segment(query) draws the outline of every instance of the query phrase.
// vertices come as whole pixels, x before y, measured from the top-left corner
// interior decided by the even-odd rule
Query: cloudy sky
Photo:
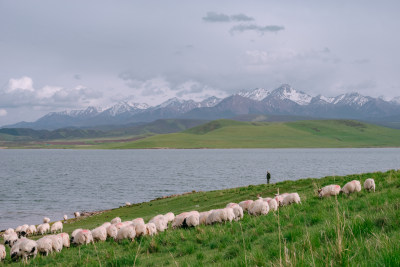
[[[400,52],[399,17],[400,1],[345,0],[325,1],[316,0],[294,1],[184,1],[84,0],[40,0],[34,1],[12,0],[0,0],[0,125],[22,121],[32,121],[51,111],[82,108],[90,105],[107,106],[122,100],[158,104],[172,97],[200,100],[212,95],[223,97],[241,90],[259,87],[273,89],[284,83],[289,83],[295,88],[313,95],[322,94],[328,96],[357,91],[363,95],[392,97],[400,95]]]

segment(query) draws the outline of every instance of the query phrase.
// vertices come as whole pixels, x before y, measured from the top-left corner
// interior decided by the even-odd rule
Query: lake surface
[[[231,149],[191,150],[5,150],[0,149],[0,230],[24,224],[39,224],[44,216],[50,217],[52,221],[61,220],[64,213],[71,217],[74,211],[92,211],[113,208],[123,205],[127,201],[133,203],[147,201],[158,197],[195,190],[203,191],[266,183],[265,174],[268,169],[272,176],[271,182],[312,177],[322,177],[330,175],[341,175],[377,171],[383,171],[400,168],[400,148],[383,148],[371,149]]]

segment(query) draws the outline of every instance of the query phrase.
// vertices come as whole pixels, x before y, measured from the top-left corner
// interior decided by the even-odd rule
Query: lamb
[[[121,218],[117,217],[111,220],[111,224],[114,224],[121,223]]]
[[[300,197],[299,197],[298,193],[291,193],[287,195],[286,195],[283,200],[282,203],[283,206],[286,206],[291,204],[294,203],[298,204],[301,203]]]
[[[248,213],[251,215],[264,215],[268,214],[269,210],[269,206],[267,202],[264,202],[262,198],[259,198],[259,199],[253,202],[249,208]]]
[[[62,222],[60,221],[58,221],[54,223],[51,227],[51,233],[55,233],[59,231],[62,232],[63,226]]]
[[[31,225],[27,228],[26,233],[27,236],[33,235],[37,233],[37,229],[36,229],[35,225]]]
[[[74,214],[75,218],[79,218],[81,216],[80,213],[81,212],[74,212]]]
[[[52,241],[52,245],[53,251],[57,252],[61,252],[61,251],[63,247],[63,238],[61,236],[57,235],[48,235],[50,236],[45,236],[48,238]]]
[[[46,256],[51,253],[52,253],[53,249],[52,244],[53,243],[51,239],[46,236],[44,237],[43,237],[38,240],[37,241],[37,246],[38,252]]]
[[[37,228],[37,232],[42,235],[48,232],[49,230],[50,232],[50,225],[47,223],[43,223],[45,224],[40,224]]]
[[[278,204],[276,200],[274,199],[270,199],[269,201],[265,201],[267,202],[269,206],[269,210],[272,211],[277,211],[278,209]]]
[[[4,234],[3,239],[4,239],[4,243],[5,245],[9,245],[11,247],[17,242],[18,238],[18,237],[17,233],[13,232],[15,233],[7,234],[9,235]]]
[[[146,235],[148,235],[152,236],[156,234],[157,234],[157,232],[156,225],[153,223],[148,223],[144,226],[146,226]]]
[[[37,253],[37,243],[34,241],[29,239],[23,238],[24,239],[19,239],[13,246],[10,251],[11,256],[12,260],[17,258],[22,257],[23,261],[27,261],[27,259],[31,257],[35,258]]]
[[[158,232],[162,232],[168,228],[168,220],[163,216],[165,215],[158,215],[154,217],[148,222],[155,224]]]
[[[173,221],[175,217],[174,213],[170,212],[167,213],[163,216],[167,219],[168,223]]]
[[[341,192],[346,194],[349,195],[350,193],[359,192],[361,191],[361,185],[360,181],[356,180],[354,180],[345,184],[340,191]]]
[[[6,258],[6,250],[4,245],[0,244],[0,262]]]
[[[199,217],[199,224],[206,224],[207,217],[211,214],[213,210],[209,210],[211,211],[200,212]]]
[[[238,205],[240,204],[234,203],[230,203],[228,204],[227,204],[226,208],[232,208],[235,215],[235,221],[239,220],[243,218],[243,210],[241,206]]]
[[[101,226],[99,226],[91,231],[92,233],[93,239],[95,242],[100,241],[105,241],[107,238],[107,231],[105,227]]]
[[[48,217],[44,217],[43,219],[43,223],[49,223],[50,221],[50,219]]]
[[[120,229],[117,234],[116,241],[120,241],[124,239],[129,239],[132,241],[133,241],[136,235],[135,228],[135,226],[133,225],[129,225]]]
[[[63,216],[64,221],[67,221],[68,217],[66,214]]]
[[[253,200],[247,200],[240,202],[239,205],[239,207],[240,205],[245,213],[246,210],[247,212],[250,206],[253,202]]]
[[[114,240],[117,236],[118,230],[115,226],[116,225],[111,225],[106,228],[107,234],[107,236],[113,238]]]
[[[318,194],[320,198],[325,197],[334,196],[339,194],[341,190],[341,187],[338,185],[328,185],[318,190]]]
[[[70,242],[73,243],[74,243],[74,239],[77,233],[81,231],[82,230],[84,229],[77,228],[79,229],[75,229],[71,234]]]
[[[365,180],[364,185],[364,189],[368,191],[373,190],[374,193],[375,191],[375,184],[374,179],[370,178],[369,178]]]
[[[63,242],[63,247],[65,247],[69,248],[70,246],[70,239],[68,234],[66,233],[61,233],[57,235],[60,236],[62,238]]]
[[[94,243],[92,234],[90,230],[84,229],[76,233],[75,237],[73,239],[74,244],[79,245],[87,244],[92,243]]]

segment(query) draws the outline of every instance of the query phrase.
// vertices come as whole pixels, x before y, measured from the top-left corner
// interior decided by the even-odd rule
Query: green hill
[[[396,147],[400,146],[400,130],[393,129],[351,120],[323,120],[287,122],[242,122],[230,120],[216,120],[187,130],[179,133],[160,135],[153,136],[132,142],[128,142],[123,144],[113,144],[102,146],[102,148],[116,148],[120,149],[127,148],[307,148],[330,147]]]

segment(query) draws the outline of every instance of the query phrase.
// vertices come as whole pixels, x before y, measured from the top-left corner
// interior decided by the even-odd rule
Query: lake
[[[312,177],[322,177],[330,175],[340,175],[396,169],[400,168],[400,148],[366,148],[364,149],[222,149],[148,150],[10,150],[0,149],[0,230],[24,224],[40,224],[44,216],[50,217],[52,221],[61,220],[64,213],[71,217],[74,211],[93,211],[118,207],[127,202],[136,203],[150,200],[162,196],[193,191],[204,191],[266,183],[265,173],[268,169],[272,176],[271,182]]]

